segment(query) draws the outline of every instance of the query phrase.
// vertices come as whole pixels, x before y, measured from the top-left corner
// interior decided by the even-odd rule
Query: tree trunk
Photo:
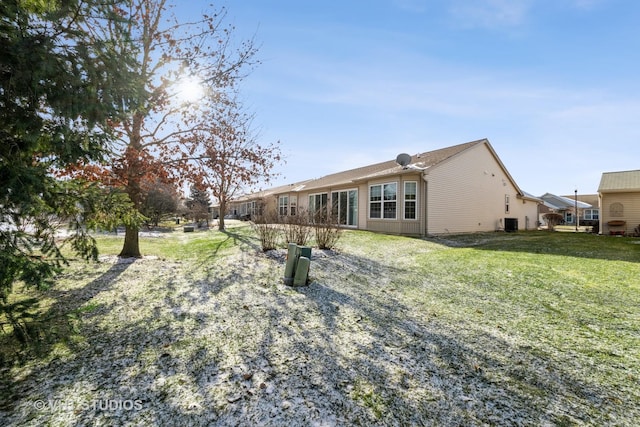
[[[142,128],[145,116],[138,111],[133,117],[132,129],[129,135],[129,144],[125,153],[125,158],[127,166],[126,171],[127,184],[125,190],[138,213],[141,210],[142,198],[141,184],[145,171],[140,154],[142,149],[141,139]],[[139,226],[134,226],[126,225],[126,230],[124,244],[119,256],[141,258],[139,246]]]
[[[221,232],[225,230],[225,225],[224,218],[226,211],[226,201],[223,199],[220,200],[219,213],[219,217],[218,228]]]
[[[138,228],[127,226],[125,235],[124,244],[119,257],[130,257],[141,258],[142,256],[140,252],[139,245],[139,239]]]

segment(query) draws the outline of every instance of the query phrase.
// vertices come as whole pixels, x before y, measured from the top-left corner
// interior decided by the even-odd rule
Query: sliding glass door
[[[338,220],[338,224],[349,226],[357,227],[357,221],[358,201],[357,190],[344,190],[331,193],[332,207],[332,215]]]

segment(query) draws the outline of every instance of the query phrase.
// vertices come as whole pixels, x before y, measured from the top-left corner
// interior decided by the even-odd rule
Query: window
[[[344,191],[331,192],[332,206],[332,214],[339,224],[344,225],[353,226],[357,226],[357,190],[344,190]]]
[[[613,217],[620,217],[624,216],[624,211],[623,204],[621,203],[615,202],[617,203],[612,203],[610,206],[610,216]]]
[[[396,183],[390,183],[386,184],[376,185],[370,186],[369,217],[373,219],[377,218],[392,219],[396,219],[397,185]]]
[[[326,215],[327,211],[327,207],[328,193],[322,193],[320,194],[313,194],[309,196],[309,214],[312,221],[316,215],[322,212]]]
[[[240,216],[244,216],[248,215],[252,217],[256,215],[257,214],[256,203],[255,201],[250,201],[252,202],[247,202],[240,205]]]
[[[565,212],[565,216],[564,220],[566,224],[573,224],[574,222],[573,216],[573,212]]]
[[[357,223],[358,211],[358,190],[348,190],[348,200],[347,221],[347,225],[353,226],[357,226],[358,222]]]
[[[509,195],[505,195],[505,213],[508,214],[510,210],[510,202]]]
[[[381,218],[382,206],[381,198],[382,186],[378,185],[370,187],[370,207],[369,218]]]
[[[278,209],[280,217],[281,216],[286,216],[288,213],[288,196],[279,196],[279,200],[278,205],[279,209]]]
[[[384,197],[383,198],[383,217],[386,219],[396,219],[396,210],[397,188],[397,183],[391,184],[385,184],[383,190]]]
[[[584,219],[587,220],[599,220],[599,210],[597,209],[586,209],[584,212]]]
[[[290,215],[294,216],[296,215],[297,205],[297,196],[291,196],[289,201],[290,209]]]
[[[413,181],[409,182],[404,182],[404,219],[417,219],[417,182]]]

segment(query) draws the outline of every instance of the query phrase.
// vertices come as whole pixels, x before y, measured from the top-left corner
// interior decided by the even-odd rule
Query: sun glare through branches
[[[179,104],[189,104],[198,102],[205,96],[205,88],[198,77],[194,76],[188,76],[176,82],[175,89],[176,99]]]

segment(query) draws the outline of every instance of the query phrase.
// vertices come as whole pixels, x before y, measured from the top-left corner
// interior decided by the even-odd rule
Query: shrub
[[[306,246],[312,235],[312,230],[310,227],[310,219],[308,213],[303,209],[298,209],[297,215],[281,217],[282,229],[286,243],[295,243],[301,246]]]
[[[560,224],[563,219],[563,215],[556,213],[548,213],[543,215],[543,218],[546,222],[548,226],[548,231],[553,231],[556,225]]]
[[[256,215],[252,222],[252,227],[257,234],[260,240],[262,250],[265,251],[271,250],[277,248],[278,238],[281,232],[277,213],[272,211]]]
[[[314,222],[315,238],[319,249],[332,249],[339,239],[342,231],[334,215],[329,215],[323,212],[319,212],[314,217]]]

